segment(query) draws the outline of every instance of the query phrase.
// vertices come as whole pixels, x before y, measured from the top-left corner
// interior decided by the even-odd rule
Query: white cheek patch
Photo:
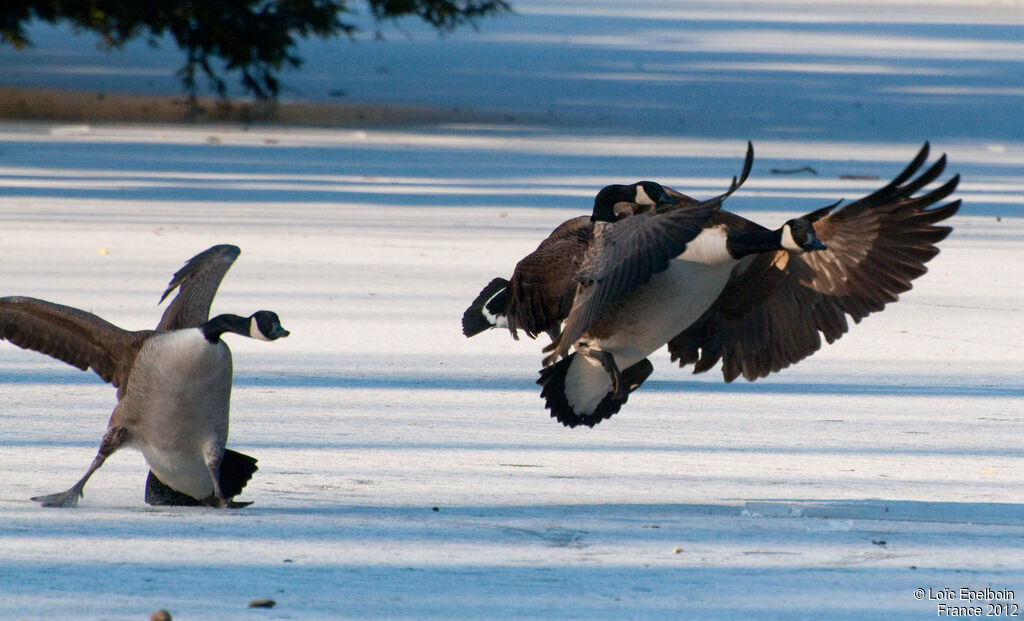
[[[635,203],[640,204],[638,205],[652,206],[656,204],[655,201],[650,198],[645,191],[642,186],[638,185],[636,188],[636,194]]]
[[[781,243],[782,248],[790,251],[801,252],[804,250],[797,244],[792,234],[792,230],[790,224],[783,225]]]
[[[268,338],[260,331],[257,320],[255,318],[251,318],[249,334],[250,337],[256,339],[266,341],[271,340]]]

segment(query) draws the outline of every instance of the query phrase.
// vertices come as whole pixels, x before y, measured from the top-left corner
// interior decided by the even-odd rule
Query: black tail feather
[[[484,309],[491,316],[504,316],[508,303],[507,287],[509,283],[505,278],[494,278],[480,293],[464,313],[462,319],[463,334],[467,337],[471,337],[482,332],[495,327],[495,323],[485,314]]]
[[[222,492],[225,498],[229,499],[240,494],[254,474],[258,470],[256,459],[229,449],[225,449],[220,472],[220,481]]]
[[[156,506],[202,506],[203,502],[190,496],[172,489],[159,480],[154,473],[150,471],[146,482],[145,503]]]
[[[220,475],[220,481],[222,492],[227,500],[240,494],[257,469],[256,459],[226,448],[222,461]],[[146,481],[145,503],[156,506],[201,506],[205,504],[202,500],[177,491],[164,484],[151,470]]]
[[[623,393],[618,396],[611,392],[604,397],[594,412],[590,414],[577,414],[568,402],[565,392],[565,378],[573,359],[577,354],[573,353],[554,364],[542,369],[537,384],[542,386],[541,397],[545,399],[545,407],[551,412],[551,416],[566,426],[572,428],[582,425],[592,427],[617,413],[628,400],[628,395],[643,383],[653,370],[651,363],[646,358],[621,372]]]
[[[621,381],[627,395],[639,388],[650,375],[653,371],[653,364],[646,358],[621,372]]]

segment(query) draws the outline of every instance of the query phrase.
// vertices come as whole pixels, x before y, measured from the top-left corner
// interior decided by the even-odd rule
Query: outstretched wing
[[[92,369],[103,380],[119,388],[123,386],[142,342],[150,332],[128,332],[90,313],[74,308],[27,297],[0,297],[0,337],[19,347],[45,354],[82,370]]]
[[[209,318],[209,313],[213,299],[222,280],[228,270],[240,254],[240,249],[233,245],[216,245],[192,257],[173,277],[160,299],[161,304],[171,292],[178,288],[178,294],[164,312],[156,330],[164,331],[196,327],[206,322]]]
[[[544,362],[551,365],[560,355],[565,355],[574,342],[585,332],[606,306],[622,299],[638,287],[648,282],[652,276],[667,269],[670,261],[684,252],[687,244],[699,234],[705,221],[721,206],[722,198],[718,197],[700,204],[659,214],[649,212],[638,214],[613,223],[600,222],[595,225],[592,241],[575,276],[576,289],[571,308],[561,334],[549,348],[555,350]]]
[[[741,374],[749,381],[776,372],[816,352],[821,346],[821,334],[831,344],[848,330],[847,314],[856,322],[898,299],[899,294],[910,289],[912,280],[927,272],[925,264],[939,252],[936,244],[948,235],[952,227],[936,225],[956,213],[960,200],[933,207],[952,193],[960,179],[957,175],[938,188],[914,198],[916,192],[940,176],[946,165],[945,155],[914,179],[929,155],[927,142],[909,166],[888,185],[833,212],[838,203],[807,214],[818,237],[829,249],[799,254],[782,251],[748,257],[736,267],[720,297],[695,323],[668,342],[669,354],[682,365],[694,364],[694,373],[707,371],[722,359],[724,380],[731,381]]]

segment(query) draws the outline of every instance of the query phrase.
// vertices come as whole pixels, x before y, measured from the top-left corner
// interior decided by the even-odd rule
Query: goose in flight
[[[789,366],[820,349],[821,334],[830,344],[848,330],[846,314],[857,322],[911,288],[910,281],[927,271],[924,264],[939,252],[935,244],[950,234],[950,227],[936,225],[956,213],[960,200],[933,207],[955,190],[958,175],[934,190],[915,196],[917,192],[940,176],[945,167],[945,156],[915,178],[929,156],[927,142],[909,165],[888,185],[839,209],[839,202],[790,220],[774,231],[720,208],[712,211],[680,254],[665,254],[665,247],[640,243],[626,235],[624,228],[700,207],[703,203],[666,187],[674,203],[619,210],[629,214],[605,226],[605,245],[617,248],[616,255],[589,242],[560,242],[553,234],[517,265],[511,280],[494,279],[467,310],[487,318],[488,325],[535,335],[546,331],[553,339],[538,382],[551,415],[567,426],[592,426],[618,412],[628,396],[653,370],[646,356],[667,343],[674,361],[695,365],[695,373],[709,370],[721,359],[726,382],[742,374],[750,381]],[[743,173],[719,202],[745,180],[753,161],[750,144]],[[594,228],[602,220],[595,203]]]

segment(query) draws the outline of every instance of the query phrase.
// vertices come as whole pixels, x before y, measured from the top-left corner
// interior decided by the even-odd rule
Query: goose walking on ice
[[[157,330],[126,331],[86,311],[29,297],[0,297],[0,337],[22,348],[40,352],[83,370],[90,369],[117,389],[117,401],[96,456],[83,477],[65,492],[32,498],[46,506],[69,507],[77,505],[87,481],[112,453],[125,446],[139,448],[161,486],[200,503],[221,507],[236,507],[250,504],[233,501],[256,469],[254,459],[226,449],[232,370],[231,352],[221,337],[228,332],[269,342],[289,335],[274,312],[262,310],[247,316],[224,314],[206,320],[209,307],[221,279],[240,251],[234,246],[217,246],[193,258],[176,276],[163,297],[179,286],[180,292],[165,313]]]

